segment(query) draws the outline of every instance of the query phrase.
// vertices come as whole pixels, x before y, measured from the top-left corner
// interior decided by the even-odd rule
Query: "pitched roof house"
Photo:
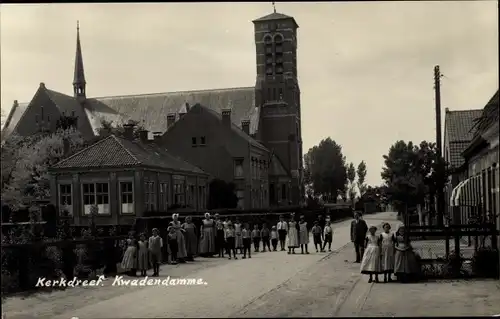
[[[91,210],[94,205],[98,206],[97,224],[129,224],[138,216],[143,216],[146,211],[156,211],[165,212],[172,209],[186,207],[193,211],[203,211],[206,207],[208,195],[208,183],[209,175],[199,168],[171,154],[164,148],[150,141],[134,140],[130,133],[128,139],[111,135],[95,142],[82,150],[50,167],[52,202],[61,209],[65,209],[73,216],[75,225],[88,225]]]

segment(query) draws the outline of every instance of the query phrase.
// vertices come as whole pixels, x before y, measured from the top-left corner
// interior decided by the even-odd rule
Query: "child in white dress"
[[[369,228],[369,233],[365,240],[365,249],[361,264],[361,274],[369,274],[369,283],[373,282],[373,275],[375,275],[375,282],[379,283],[378,275],[381,271],[380,258],[380,246],[379,237],[375,235],[377,229],[374,225]]]
[[[391,275],[394,270],[394,250],[395,240],[394,236],[391,232],[391,227],[389,223],[384,223],[383,228],[384,231],[380,234],[381,250],[381,270],[384,275],[384,282],[391,282],[392,280]]]

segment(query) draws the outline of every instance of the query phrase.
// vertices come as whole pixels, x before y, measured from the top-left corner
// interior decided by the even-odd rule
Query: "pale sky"
[[[498,1],[398,2],[277,3],[277,11],[295,17],[300,27],[298,37],[298,67],[301,95],[304,153],[328,135],[343,146],[344,155],[356,165],[362,160],[367,161],[367,184],[381,184],[380,172],[383,162],[382,156],[397,139],[418,141],[435,139],[433,76],[434,65],[439,64],[444,75],[442,86],[443,122],[445,106],[453,110],[482,108],[498,88]],[[2,112],[7,115],[14,99],[28,103],[42,81],[51,89],[72,95],[76,31],[76,21],[79,19],[88,93],[89,97],[245,86],[254,86],[256,77],[255,56],[252,20],[272,12],[271,3],[158,3],[154,4],[37,4],[1,6],[1,98]]]

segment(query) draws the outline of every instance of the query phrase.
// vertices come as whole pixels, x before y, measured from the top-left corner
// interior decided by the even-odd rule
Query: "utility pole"
[[[436,132],[436,137],[437,159],[438,163],[442,163],[442,153],[443,155],[442,146],[441,118],[441,103],[440,80],[441,76],[440,69],[438,65],[434,66],[434,79],[435,101]],[[438,226],[442,226],[444,221],[443,222],[444,214],[444,190],[441,183],[437,183],[437,190],[436,194],[437,204],[437,222]],[[436,172],[437,178],[440,179],[443,172]],[[435,167],[440,170],[442,169],[439,164]]]

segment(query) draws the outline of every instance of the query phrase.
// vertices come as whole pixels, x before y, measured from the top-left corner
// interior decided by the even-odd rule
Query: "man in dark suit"
[[[364,253],[364,244],[366,236],[368,229],[366,222],[361,218],[361,213],[355,212],[355,218],[351,224],[351,240],[354,244],[356,256],[356,263],[359,263]]]

